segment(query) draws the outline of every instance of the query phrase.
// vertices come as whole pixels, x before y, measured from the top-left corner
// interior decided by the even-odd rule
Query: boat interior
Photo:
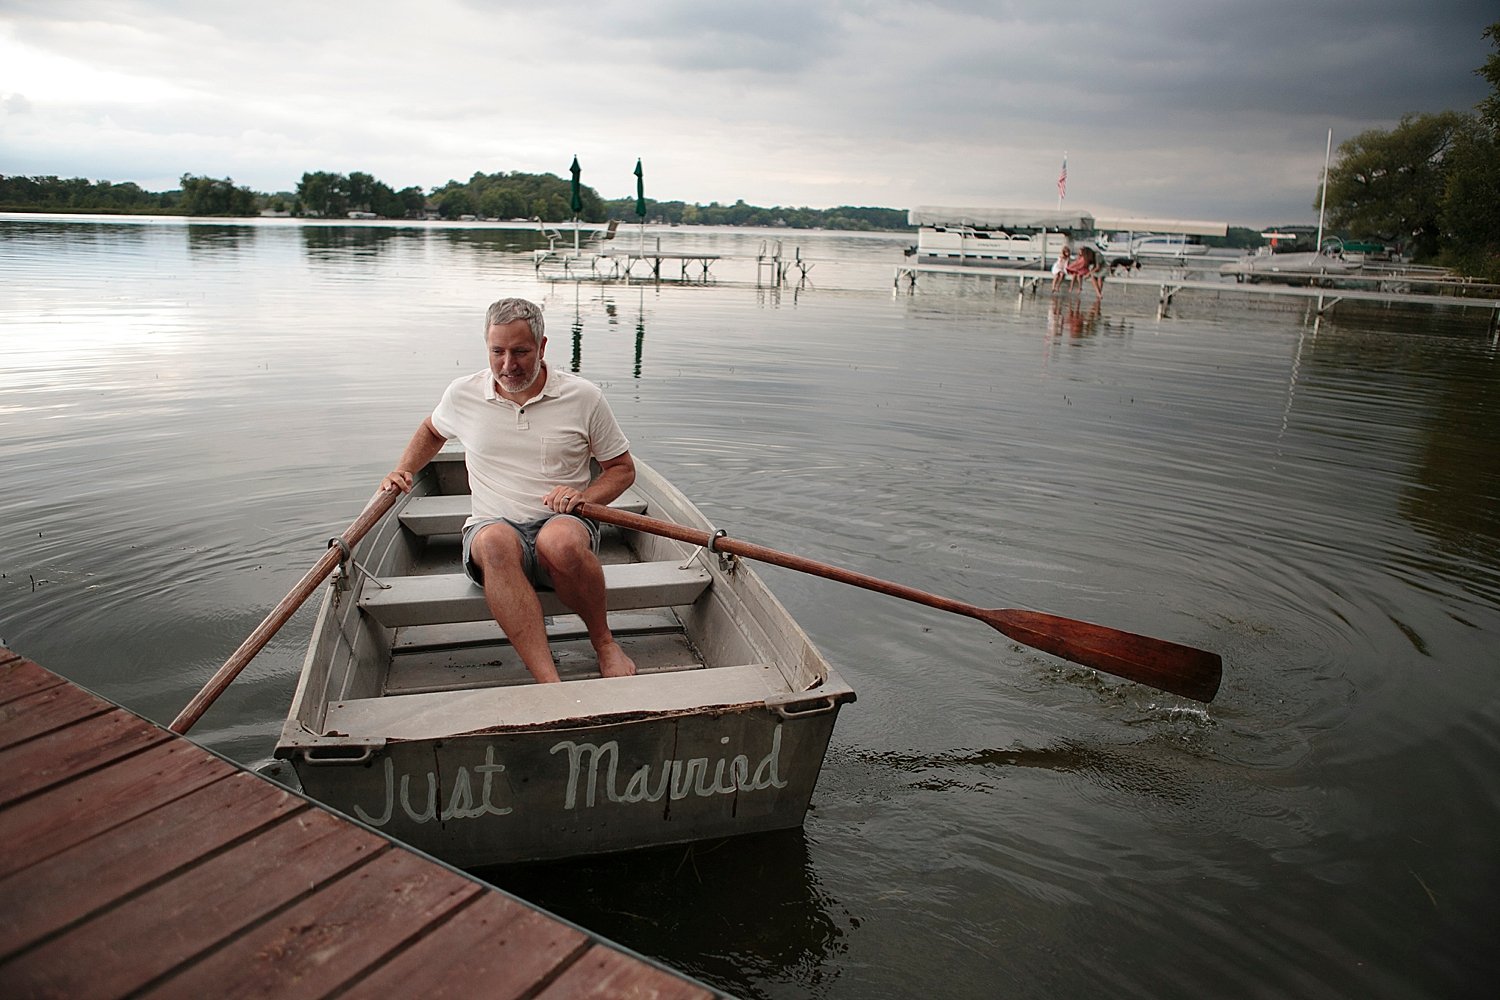
[[[414,497],[400,514],[400,521],[418,542],[403,575],[367,592],[360,602],[367,614],[394,631],[382,691],[386,695],[534,683],[532,678],[489,613],[481,594],[456,572],[461,557],[458,530],[467,516],[467,495]],[[709,574],[699,568],[641,562],[620,528],[602,525],[599,556],[605,565],[611,604],[611,628],[641,673],[701,669],[706,665],[671,606],[634,606],[657,600],[690,605],[708,585]],[[594,656],[582,620],[562,606],[550,592],[542,591],[548,635],[560,677],[566,682],[598,675]],[[638,494],[629,494],[615,505],[641,514],[649,506]]]
[[[353,562],[326,594],[282,744],[322,743],[327,738],[420,738],[507,726],[556,726],[584,719],[700,710],[704,705],[799,704],[829,680],[829,666],[807,637],[755,576],[715,553],[657,535],[602,525],[600,555],[604,566],[612,632],[637,665],[636,677],[602,679],[583,623],[548,590],[539,591],[561,685],[537,685],[490,614],[481,590],[460,571],[460,530],[471,509],[462,455],[444,454],[419,476],[414,489],[356,549]],[[703,516],[648,467],[640,467],[637,483],[611,506],[699,528]]]

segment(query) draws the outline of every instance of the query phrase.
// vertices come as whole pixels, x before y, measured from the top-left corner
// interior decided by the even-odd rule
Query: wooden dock
[[[545,269],[560,269],[561,276],[578,279],[663,281],[663,265],[669,261],[680,267],[679,280],[685,282],[695,277],[689,273],[695,265],[697,269],[696,280],[707,282],[712,264],[722,259],[721,255],[709,253],[617,250],[568,250],[536,250],[533,255],[534,268],[539,272]],[[642,265],[642,274],[634,274],[637,264]]]
[[[66,681],[0,645],[0,972],[0,997],[376,997],[707,998],[724,996],[338,815]]]
[[[1270,282],[1242,283],[1211,277],[1195,277],[1202,269],[1185,268],[1135,271],[1106,277],[1106,286],[1143,286],[1155,289],[1159,308],[1165,310],[1183,290],[1232,297],[1276,297],[1309,300],[1320,316],[1346,300],[1391,305],[1428,305],[1489,310],[1492,330],[1500,319],[1500,299],[1488,295],[1468,294],[1469,286],[1452,282],[1442,283],[1403,279],[1398,275],[1367,276],[1341,275],[1334,278],[1342,287],[1314,287]],[[1036,294],[1044,287],[1050,291],[1052,276],[1049,270],[978,265],[928,264],[904,264],[895,269],[894,286],[914,291],[919,275],[942,275],[989,279],[998,291],[1002,282],[1014,282],[1017,295]],[[1434,289],[1429,292],[1402,290],[1408,286],[1425,285]],[[1090,299],[1093,291],[1087,288],[1081,294]],[[1357,284],[1370,284],[1370,288],[1346,287]]]

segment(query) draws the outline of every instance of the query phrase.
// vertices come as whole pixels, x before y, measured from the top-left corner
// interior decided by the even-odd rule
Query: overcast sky
[[[175,188],[182,173],[228,178],[259,191],[293,190],[303,171],[366,171],[397,188],[502,171],[566,173],[576,153],[584,181],[606,198],[633,196],[635,159],[642,159],[649,197],[822,208],[835,205],[1056,207],[1058,170],[1067,156],[1067,208],[1116,215],[1216,220],[1249,226],[1314,220],[1328,129],[1337,144],[1367,129],[1393,127],[1403,114],[1472,109],[1489,88],[1474,71],[1493,50],[1480,32],[1500,15],[1492,0],[1234,0],[1075,0],[1050,4],[970,0],[595,0],[454,0],[327,2],[316,0],[0,0],[0,172],[137,182],[151,191]]]

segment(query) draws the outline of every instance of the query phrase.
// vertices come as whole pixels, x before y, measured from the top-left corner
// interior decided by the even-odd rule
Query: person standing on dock
[[[635,481],[635,467],[627,441],[600,389],[588,380],[552,367],[544,359],[546,343],[541,307],[524,299],[506,298],[489,305],[484,325],[489,367],[451,382],[433,412],[421,424],[380,488],[410,491],[414,477],[452,437],[464,445],[472,495],[472,513],[463,529],[463,565],[470,578],[483,588],[488,608],[537,682],[558,682],[536,586],[551,586],[563,602],[583,619],[603,677],[634,675],[636,666],[614,638],[608,626],[604,577],[598,555],[599,525],[571,513],[582,501],[608,505]],[[597,460],[602,471],[590,482],[590,460]]]
[[[1095,287],[1097,300],[1102,302],[1102,295],[1106,266],[1103,258],[1095,248],[1089,246],[1085,246],[1080,249],[1080,255],[1086,262],[1085,276],[1089,277]]]

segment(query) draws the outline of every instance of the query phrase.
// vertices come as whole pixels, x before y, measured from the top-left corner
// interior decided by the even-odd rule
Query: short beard
[[[507,388],[504,377],[497,377],[497,381],[502,389],[507,392],[518,394],[526,391],[534,385],[543,372],[544,363],[539,362],[524,385],[514,388]]]

